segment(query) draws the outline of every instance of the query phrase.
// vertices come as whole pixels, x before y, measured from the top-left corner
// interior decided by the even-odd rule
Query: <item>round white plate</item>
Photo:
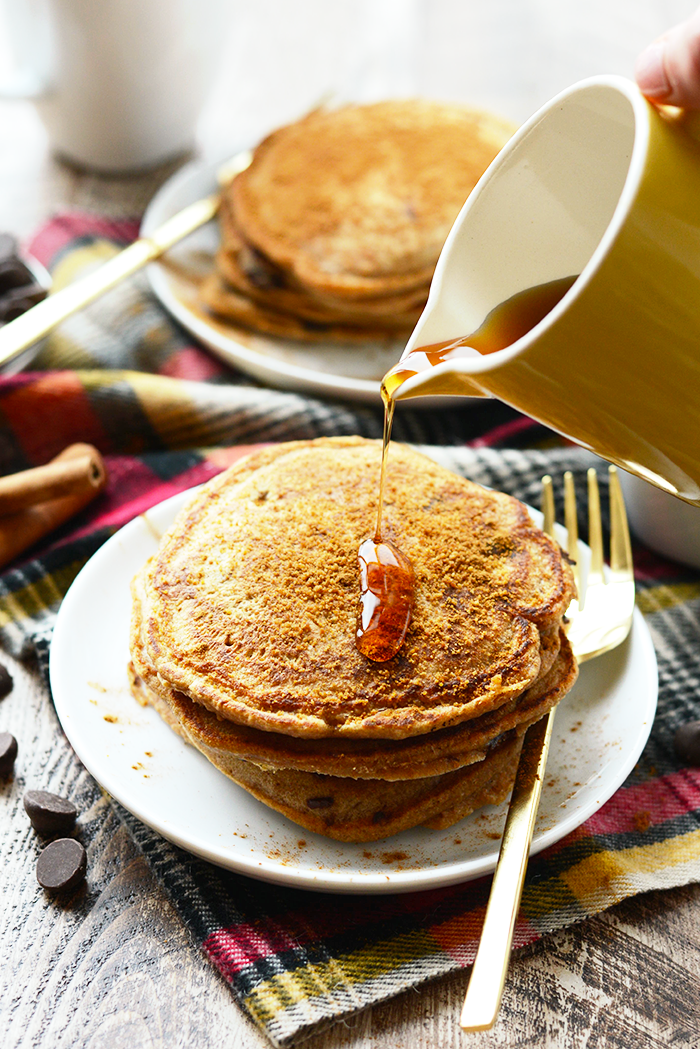
[[[53,698],[63,729],[82,762],[101,786],[136,817],[182,848],[220,866],[261,879],[309,889],[356,893],[411,891],[452,884],[491,872],[495,867],[506,806],[487,807],[444,832],[420,828],[374,843],[357,845],[338,843],[306,831],[263,805],[232,782],[165,725],[153,709],[140,707],[130,694],[127,677],[131,577],[157,548],[160,537],[191,493],[181,493],[139,516],[102,546],[76,578],[59,611],[51,649],[50,670]],[[653,644],[641,615],[636,611],[631,635],[621,647],[582,666],[579,680],[557,710],[544,790],[534,836],[533,853],[553,844],[598,810],[630,773],[649,735],[656,707],[657,671]]]
[[[219,244],[218,224],[211,221],[168,251],[167,258],[148,267],[148,273],[154,294],[181,325],[222,359],[262,382],[281,388],[379,405],[380,378],[398,361],[407,339],[365,344],[305,343],[255,334],[207,315],[198,304],[198,288],[201,281],[214,268],[214,255]],[[186,206],[216,191],[216,166],[193,162],[179,171],[164,184],[150,203],[143,218],[141,233],[146,235]]]

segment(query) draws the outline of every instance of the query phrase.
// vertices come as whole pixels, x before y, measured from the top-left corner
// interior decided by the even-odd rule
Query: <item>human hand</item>
[[[685,21],[669,30],[645,49],[638,57],[635,66],[635,78],[642,93],[651,101],[658,104],[666,104],[692,109],[700,109],[700,8]]]

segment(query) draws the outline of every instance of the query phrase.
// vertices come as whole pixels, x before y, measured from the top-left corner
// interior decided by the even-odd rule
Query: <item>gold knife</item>
[[[176,243],[214,217],[220,203],[220,192],[216,192],[191,204],[166,221],[148,236],[139,238],[93,272],[79,279],[48,297],[15,319],[0,328],[0,369],[14,360],[66,318],[79,310],[159,256]],[[236,155],[217,169],[217,181],[222,188],[237,174],[250,164],[252,152],[245,151]]]

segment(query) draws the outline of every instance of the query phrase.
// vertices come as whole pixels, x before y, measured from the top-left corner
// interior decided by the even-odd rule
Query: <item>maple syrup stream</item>
[[[382,523],[387,461],[395,403],[394,394],[408,378],[453,357],[464,356],[463,349],[468,348],[483,354],[493,353],[514,343],[544,318],[576,281],[574,276],[545,283],[519,293],[494,308],[475,332],[465,337],[421,347],[408,353],[385,376],[381,385],[381,394],[384,405],[384,424],[377,515],[374,534],[359,545],[360,594],[356,631],[356,646],[363,655],[375,662],[384,662],[396,655],[404,642],[411,620],[415,596],[415,574],[410,560],[397,546],[383,536]]]

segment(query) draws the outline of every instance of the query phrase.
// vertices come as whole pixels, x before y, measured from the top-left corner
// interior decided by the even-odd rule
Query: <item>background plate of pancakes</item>
[[[382,376],[399,360],[407,338],[348,346],[342,343],[307,343],[256,333],[210,315],[200,302],[200,287],[213,272],[220,239],[217,223],[210,222],[170,250],[166,259],[147,267],[153,293],[183,327],[227,363],[264,383],[280,388],[368,403],[379,403],[379,387]],[[186,206],[216,191],[216,165],[203,165],[196,162],[186,166],[165,184],[151,202],[144,216],[141,231],[145,236]]]
[[[370,844],[346,844],[311,833],[266,807],[218,771],[206,758],[171,731],[153,708],[141,708],[130,692],[128,677],[131,578],[157,549],[161,536],[192,493],[184,492],[142,514],[114,536],[93,556],[74,582],[59,611],[51,649],[50,672],[53,697],[61,724],[80,759],[102,787],[132,814],[181,848],[227,869],[265,880],[321,891],[367,893],[412,891],[456,883],[490,873],[495,868],[506,806],[487,806],[444,832],[419,828]],[[598,810],[630,773],[649,735],[656,707],[657,671],[652,640],[640,614],[636,611],[630,638],[619,648],[582,666],[577,684],[558,706],[545,787],[534,836],[534,853],[554,843]]]
[[[422,99],[395,99],[382,102],[317,109],[269,134],[246,155],[248,161],[223,191],[217,218],[171,250],[149,273],[154,293],[183,326],[227,362],[270,385],[347,399],[377,402],[380,379],[398,359],[425,305],[435,265],[448,232],[474,185],[515,129],[512,124],[487,111]],[[146,236],[185,206],[217,190],[216,167],[194,163],[165,183],[147,210],[141,231]]]

